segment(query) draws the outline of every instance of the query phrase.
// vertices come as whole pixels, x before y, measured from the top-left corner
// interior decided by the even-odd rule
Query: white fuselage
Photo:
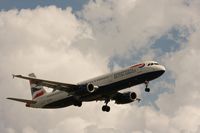
[[[152,61],[148,61],[140,64],[137,64],[121,70],[107,74],[91,79],[78,83],[79,85],[91,83],[96,86],[102,87],[102,90],[92,93],[86,97],[80,98],[83,101],[87,101],[98,100],[98,98],[107,93],[110,93],[119,91],[119,90],[139,84],[146,82],[144,81],[149,81],[154,79],[160,76],[164,73],[165,69],[165,67],[161,65],[160,65],[156,62]],[[47,93],[44,95],[35,99],[38,102],[35,104],[31,104],[30,107],[38,108],[42,108],[47,105],[51,103],[55,103],[55,106],[58,102],[59,104],[61,103],[65,104],[64,102],[66,102],[66,106],[67,106],[67,100],[71,101],[70,97],[72,96],[68,93],[63,91],[57,91],[59,90],[50,93]],[[69,102],[69,106],[73,103]]]

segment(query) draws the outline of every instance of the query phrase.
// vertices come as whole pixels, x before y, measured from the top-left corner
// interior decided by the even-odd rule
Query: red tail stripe
[[[37,93],[36,91],[36,95],[32,98],[34,99],[38,97],[43,95],[44,93],[44,91],[41,91]]]

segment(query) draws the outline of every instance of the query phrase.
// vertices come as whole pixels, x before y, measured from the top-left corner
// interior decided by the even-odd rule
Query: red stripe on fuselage
[[[139,64],[137,64],[130,67],[131,68],[139,67],[140,68],[144,67],[146,65],[143,63]]]

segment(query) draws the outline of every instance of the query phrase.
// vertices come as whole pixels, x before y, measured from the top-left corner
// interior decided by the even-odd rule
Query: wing
[[[34,104],[37,102],[33,100],[20,99],[18,98],[7,98],[7,99],[16,101],[25,103]]]
[[[42,79],[38,79],[36,78],[30,77],[19,75],[13,75],[13,78],[15,78],[15,77],[24,79],[35,82],[39,87],[39,85],[55,89],[55,90],[59,90],[64,91],[69,93],[72,92],[76,91],[79,87],[79,85],[71,84],[64,83],[53,81],[46,80]]]

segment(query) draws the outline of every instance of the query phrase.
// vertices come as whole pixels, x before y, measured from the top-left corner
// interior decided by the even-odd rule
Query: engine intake
[[[134,92],[128,92],[124,93],[121,93],[117,95],[114,99],[116,104],[125,104],[133,102],[137,97],[137,94]]]
[[[87,84],[87,91],[91,93],[95,91],[95,88],[93,84]]]
[[[94,92],[97,88],[98,90],[98,86],[94,86],[93,84],[89,83],[90,84],[82,85],[81,85],[79,89],[74,93],[77,95],[87,95]]]

